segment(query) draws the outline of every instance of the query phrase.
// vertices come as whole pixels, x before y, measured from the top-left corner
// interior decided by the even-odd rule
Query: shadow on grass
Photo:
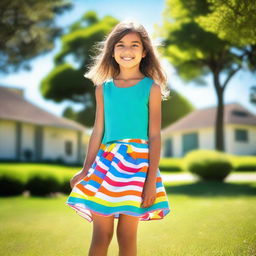
[[[207,196],[205,197],[212,196],[241,196],[245,195],[250,196],[255,196],[256,194],[256,188],[255,183],[248,183],[250,182],[245,183],[241,183],[237,184],[233,183],[229,183],[213,181],[195,181],[197,182],[186,184],[166,184],[165,186],[167,194],[180,194],[192,196],[201,196],[199,197]]]

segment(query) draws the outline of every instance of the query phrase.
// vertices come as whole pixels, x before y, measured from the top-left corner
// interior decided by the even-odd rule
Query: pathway
[[[197,176],[194,175],[189,173],[175,174],[164,174],[164,172],[161,172],[161,175],[163,179],[163,181],[194,181],[198,180]],[[254,174],[238,174],[232,173],[224,180],[227,181],[256,181],[256,173]]]

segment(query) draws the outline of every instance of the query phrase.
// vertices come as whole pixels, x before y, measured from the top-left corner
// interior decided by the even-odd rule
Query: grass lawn
[[[197,183],[191,182],[172,182],[165,185],[168,193],[171,211],[164,219],[145,222],[140,222],[138,233],[138,256],[219,256],[251,256],[256,255],[256,224],[255,220],[256,212],[256,183],[243,182],[227,182],[222,184],[201,182]],[[93,225],[78,215],[75,211],[65,204],[67,195],[54,198],[27,197],[21,196],[0,198],[1,209],[0,214],[0,242],[1,246],[0,255],[13,256],[86,256],[90,245],[91,235]],[[109,249],[109,256],[118,255],[118,248],[115,234]],[[115,229],[117,224],[115,219]]]

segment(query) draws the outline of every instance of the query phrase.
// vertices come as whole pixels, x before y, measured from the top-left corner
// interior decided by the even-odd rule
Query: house
[[[162,146],[161,157],[183,157],[188,152],[194,149],[215,149],[215,127],[217,106],[208,108],[196,110],[183,117],[161,131],[162,141]],[[224,148],[226,153],[238,155],[256,155],[256,116],[250,112],[244,107],[237,103],[232,103],[224,105]]]
[[[38,162],[51,161],[58,161],[68,163],[82,163],[85,157],[89,136],[85,127],[78,123],[68,119],[54,115],[34,105],[26,100],[23,96],[23,91],[22,89],[0,86],[0,161],[33,161]]]

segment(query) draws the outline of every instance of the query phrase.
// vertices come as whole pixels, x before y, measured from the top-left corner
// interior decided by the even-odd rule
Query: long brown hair
[[[84,76],[92,81],[96,86],[102,84],[106,80],[115,77],[119,74],[120,70],[119,65],[112,56],[114,49],[115,44],[123,37],[127,34],[132,32],[136,32],[140,36],[143,46],[146,51],[146,56],[141,59],[140,66],[140,71],[146,76],[152,79],[161,86],[162,100],[167,100],[169,95],[170,91],[167,85],[167,78],[166,74],[163,69],[159,60],[159,54],[156,47],[153,44],[144,26],[134,21],[129,20],[125,20],[117,24],[107,36],[105,36],[104,40],[100,42],[96,42],[94,46],[94,50],[98,53],[94,56],[90,56],[92,57],[92,62]]]

